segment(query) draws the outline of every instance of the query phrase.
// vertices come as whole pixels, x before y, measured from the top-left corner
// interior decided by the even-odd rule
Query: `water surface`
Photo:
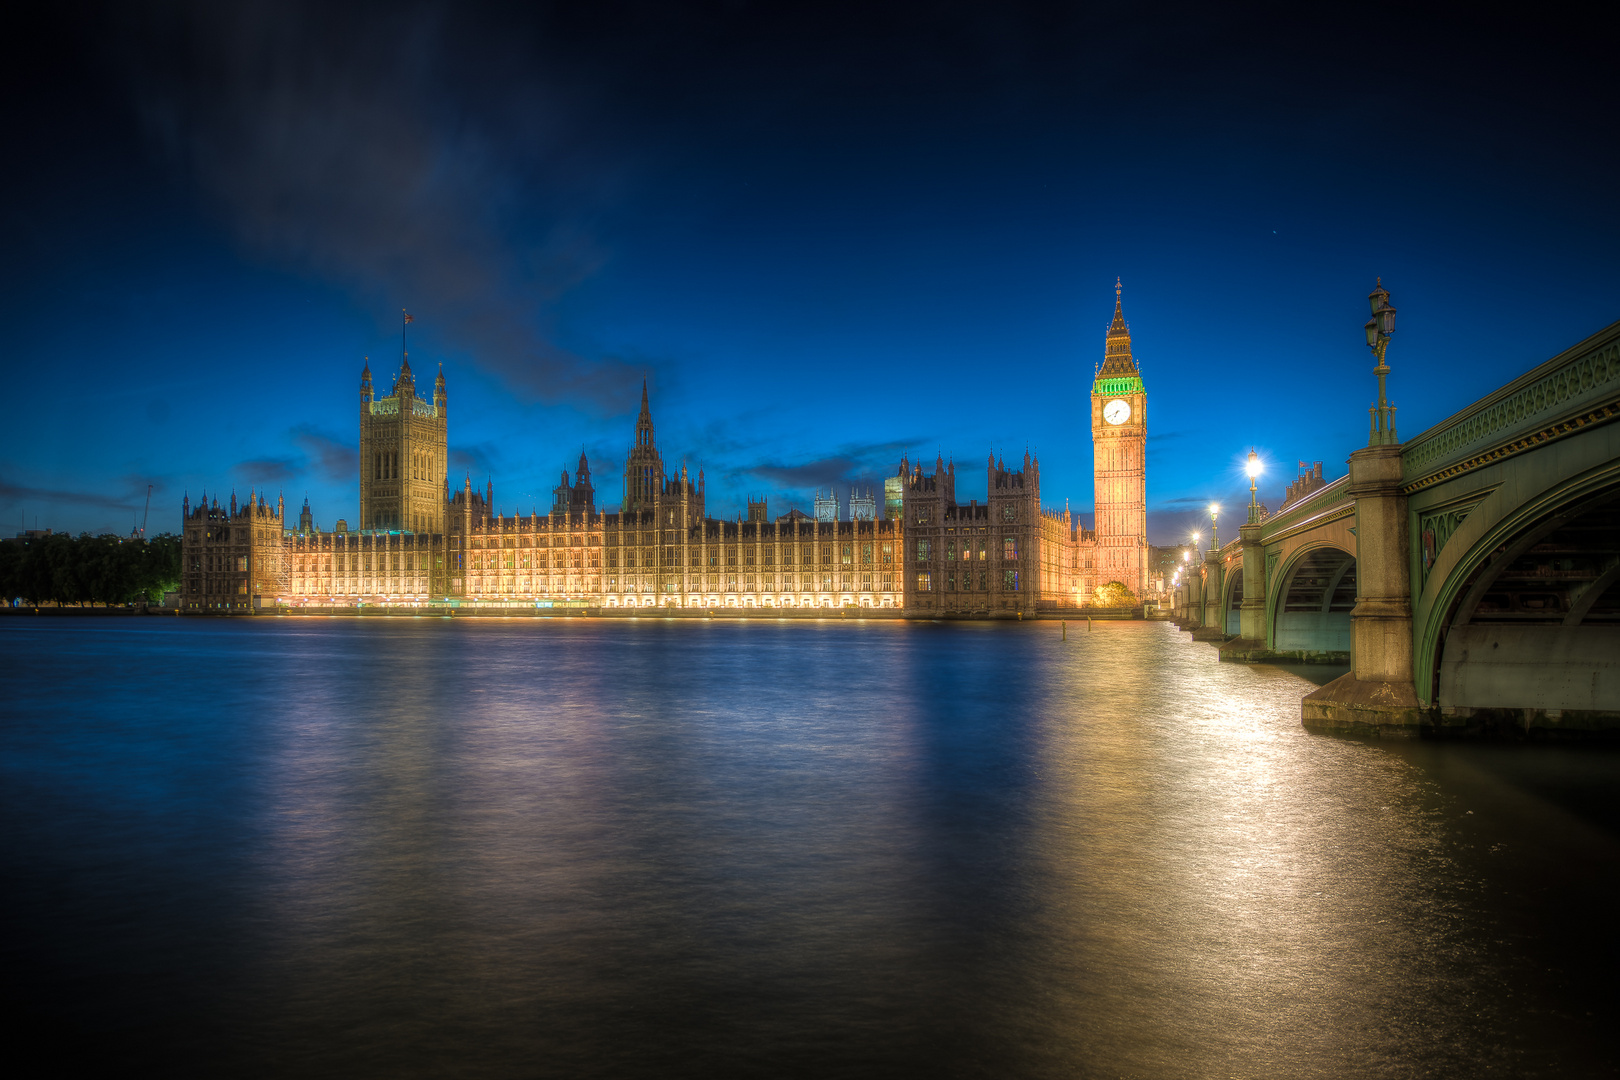
[[[326,1076],[1571,1076],[1611,1074],[1619,758],[1586,748],[1376,744],[1316,736],[1299,727],[1299,699],[1312,685],[1294,671],[1224,664],[1166,624],[1020,625],[622,620],[42,620],[0,619],[0,818],[5,989],[14,1042],[48,1047],[62,1062],[162,1063],[169,1073]]]

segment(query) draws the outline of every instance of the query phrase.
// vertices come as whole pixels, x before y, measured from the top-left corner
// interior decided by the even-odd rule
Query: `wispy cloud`
[[[313,467],[328,481],[344,483],[354,480],[358,465],[358,448],[307,425],[300,425],[292,430],[292,438],[306,457],[306,467]]]
[[[337,5],[245,0],[235,3],[181,2],[163,18],[131,16],[121,54],[144,131],[163,157],[198,188],[248,248],[285,266],[332,281],[382,310],[410,306],[426,332],[496,374],[523,398],[576,401],[603,411],[618,407],[622,388],[642,371],[608,357],[579,355],[557,344],[549,326],[557,300],[597,273],[612,257],[591,224],[617,183],[617,159],[581,97],[545,85],[523,39],[476,17],[455,18],[441,4]]]
[[[127,475],[118,479],[115,486],[107,490],[93,491],[23,485],[0,480],[0,502],[15,504],[32,504],[45,503],[138,512],[143,509],[146,501],[148,484],[153,485],[153,498],[162,500],[167,489],[166,481]]]
[[[926,440],[910,439],[868,444],[846,445],[825,456],[801,462],[774,461],[770,460],[739,466],[730,471],[737,477],[755,477],[786,489],[800,489],[841,485],[889,475],[897,465],[900,457],[907,447],[915,447]]]
[[[239,462],[232,473],[255,486],[286,484],[302,472],[300,460],[289,458],[262,458]]]
[[[472,477],[498,472],[500,452],[496,444],[488,442],[457,445],[449,447],[449,475],[453,488],[458,478]]]

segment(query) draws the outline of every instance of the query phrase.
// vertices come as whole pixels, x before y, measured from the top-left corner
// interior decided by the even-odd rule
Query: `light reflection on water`
[[[1608,1074],[1613,944],[1606,924],[1617,866],[1614,754],[1541,748],[1379,745],[1311,736],[1298,725],[1305,679],[1281,669],[1223,664],[1165,624],[1105,624],[1062,640],[1055,624],[285,620],[244,622],[2,621],[5,912],[8,1005],[56,1045],[121,1059],[161,1054],[202,1071],[346,1076],[543,1075],[1387,1076]]]

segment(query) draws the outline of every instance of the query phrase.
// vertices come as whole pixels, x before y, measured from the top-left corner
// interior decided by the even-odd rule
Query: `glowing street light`
[[[1248,520],[1252,524],[1259,520],[1259,511],[1256,499],[1257,477],[1261,473],[1263,466],[1252,446],[1248,456],[1245,470],[1251,481],[1251,497]]]

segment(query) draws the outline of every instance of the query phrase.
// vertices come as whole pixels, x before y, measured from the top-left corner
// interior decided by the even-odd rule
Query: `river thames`
[[[1270,1077],[1599,1076],[1615,1071],[1615,902],[1620,893],[1620,756],[1603,748],[1354,742],[1304,732],[1298,702],[1313,684],[1296,671],[1216,663],[1213,650],[1164,623],[1028,624],[620,620],[10,619],[0,620],[4,985],[13,1052],[41,1050],[59,1065],[154,1065],[168,1075],[665,1077],[669,1076]]]

